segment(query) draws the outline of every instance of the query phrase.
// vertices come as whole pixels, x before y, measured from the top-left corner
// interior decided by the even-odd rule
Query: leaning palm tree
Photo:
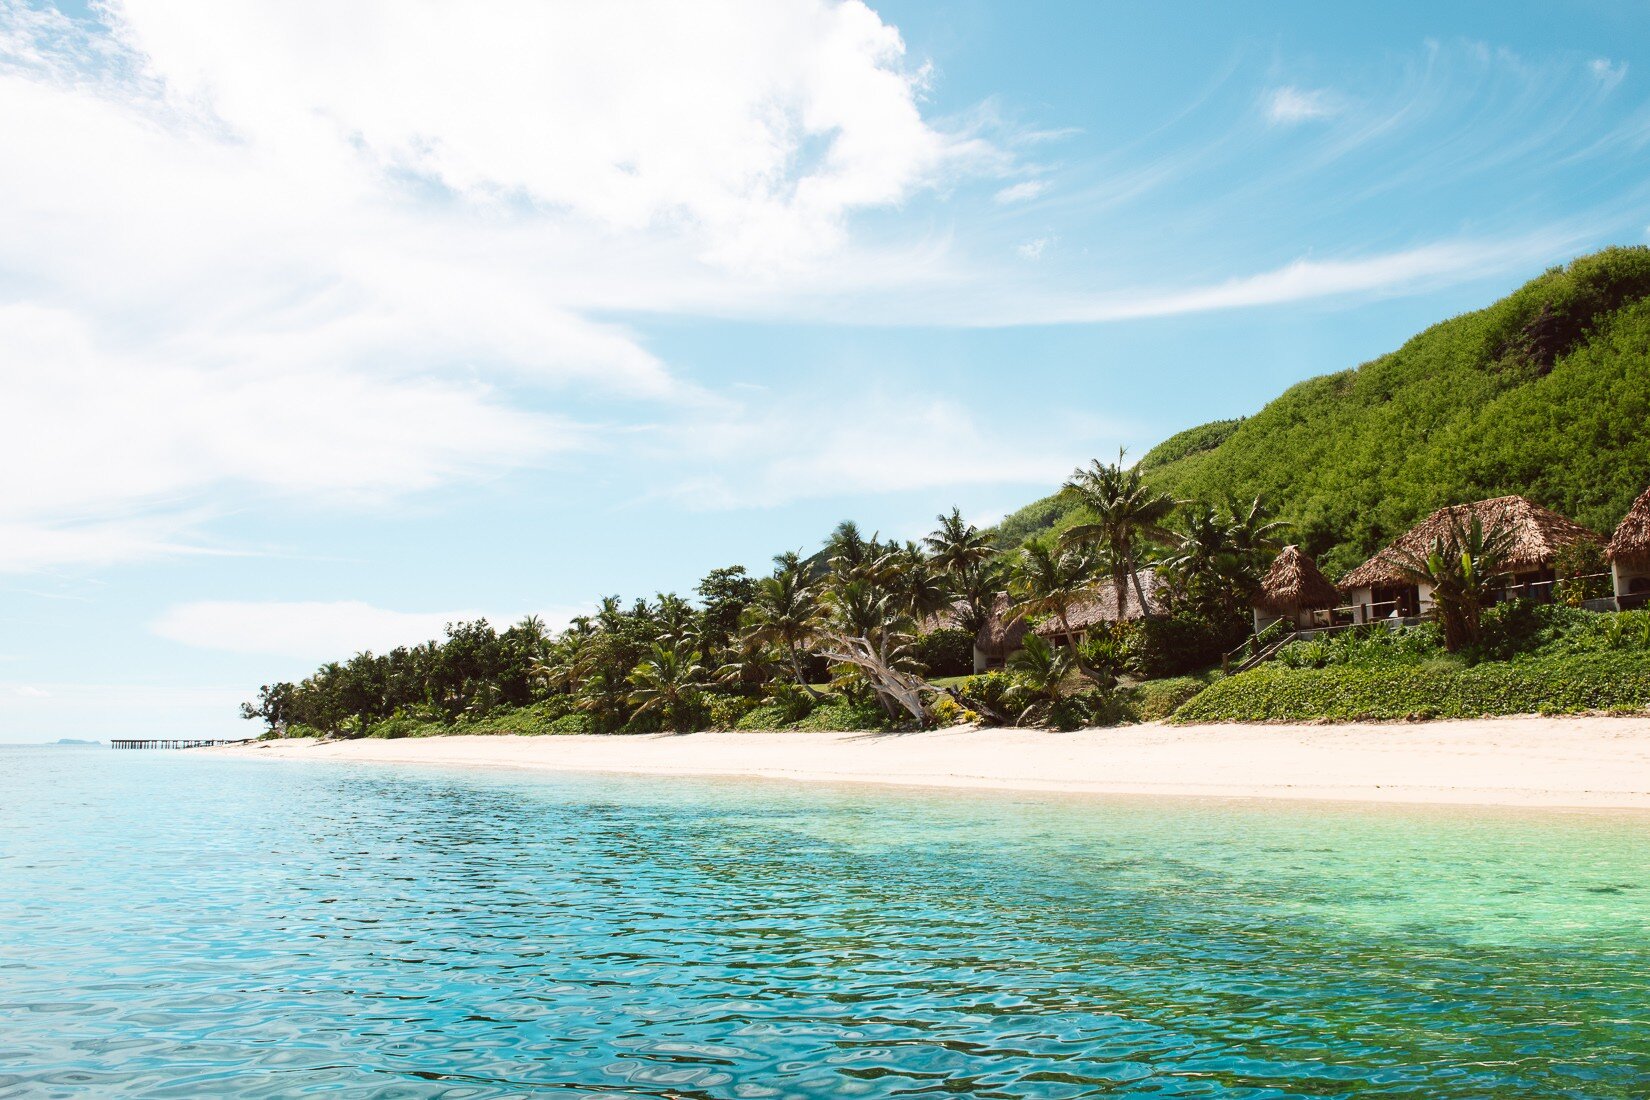
[[[1095,459],[1088,469],[1077,469],[1060,491],[1087,511],[1093,519],[1065,530],[1061,539],[1067,546],[1099,546],[1106,551],[1120,616],[1126,606],[1127,588],[1132,581],[1143,615],[1151,610],[1139,578],[1145,544],[1171,545],[1175,537],[1166,525],[1179,501],[1146,485],[1138,466],[1124,467],[1125,452],[1120,450],[1117,462],[1107,464]]]
[[[1443,632],[1446,650],[1454,653],[1477,643],[1481,637],[1481,614],[1505,583],[1507,564],[1515,535],[1513,529],[1498,519],[1487,528],[1476,514],[1465,524],[1458,512],[1451,511],[1447,529],[1435,537],[1425,553],[1394,553],[1389,559],[1407,582],[1429,586]]]
[[[1095,556],[1085,547],[1063,548],[1051,539],[1034,539],[1026,542],[1011,562],[1009,575],[1010,613],[1015,619],[1030,615],[1051,616],[1059,622],[1064,635],[1070,640],[1073,633],[1069,620],[1071,609],[1094,592],[1097,580]]]
[[[673,731],[685,732],[691,729],[702,703],[707,674],[696,653],[683,648],[655,645],[649,653],[630,673],[627,679],[632,687],[628,700],[635,716],[656,715]]]
[[[941,570],[949,574],[962,574],[983,564],[995,556],[996,551],[989,536],[964,520],[958,508],[954,507],[950,513],[935,516],[940,526],[922,540],[934,564]]]

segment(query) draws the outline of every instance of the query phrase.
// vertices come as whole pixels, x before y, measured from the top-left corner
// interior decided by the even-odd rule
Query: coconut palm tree
[[[1053,616],[1068,639],[1073,637],[1068,615],[1073,607],[1093,594],[1096,584],[1096,561],[1093,553],[1081,545],[1063,549],[1055,540],[1035,539],[1026,542],[1012,560],[1009,573],[1010,614],[1017,618],[1029,615]]]
[[[1049,713],[1060,702],[1063,683],[1074,667],[1071,652],[1063,647],[1054,647],[1038,635],[1028,635],[1023,646],[1009,661],[1009,666],[1015,673],[1018,681],[1015,702],[1021,706],[1018,722],[1025,723],[1036,715]]]
[[[628,697],[634,716],[657,715],[669,729],[678,732],[690,731],[702,707],[707,675],[697,653],[682,647],[670,647],[655,644],[649,653],[626,677],[632,688]]]
[[[789,554],[776,559],[777,567],[773,575],[758,582],[755,594],[743,617],[746,635],[753,640],[773,647],[782,652],[796,683],[816,700],[824,697],[808,683],[802,665],[803,650],[813,635],[817,609],[816,594],[797,555]]]
[[[1481,614],[1504,584],[1515,531],[1498,520],[1486,528],[1477,514],[1466,524],[1458,513],[1450,512],[1448,528],[1436,537],[1423,554],[1396,552],[1389,559],[1407,582],[1431,587],[1433,602],[1443,631],[1446,650],[1454,653],[1477,643],[1481,637]]]
[[[1094,460],[1088,469],[1077,469],[1060,491],[1087,511],[1091,519],[1067,529],[1061,536],[1067,546],[1099,546],[1106,552],[1120,615],[1126,604],[1127,588],[1132,581],[1143,615],[1151,609],[1138,577],[1146,544],[1172,545],[1175,537],[1166,524],[1179,502],[1169,496],[1146,485],[1138,466],[1124,467],[1125,452],[1121,450],[1115,464]]]
[[[950,513],[935,516],[940,526],[922,540],[934,564],[947,574],[960,575],[992,559],[997,552],[989,536],[964,520],[955,506]]]

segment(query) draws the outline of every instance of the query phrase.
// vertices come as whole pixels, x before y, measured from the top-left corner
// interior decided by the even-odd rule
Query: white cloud
[[[918,109],[924,71],[906,61],[900,35],[857,0],[721,0],[708,4],[552,5],[516,0],[486,3],[110,0],[91,22],[0,0],[0,272],[0,340],[6,396],[0,412],[0,525],[15,533],[0,569],[167,554],[201,544],[193,529],[219,505],[279,492],[325,503],[393,498],[584,446],[590,437],[568,419],[538,412],[568,386],[626,400],[705,401],[624,328],[590,318],[592,308],[669,309],[727,299],[745,285],[784,286],[785,273],[832,255],[854,211],[897,204],[953,173],[998,159],[981,141],[932,127]]]
[[[1605,57],[1591,60],[1588,64],[1588,68],[1591,73],[1606,89],[1615,87],[1624,79],[1628,71],[1629,66],[1626,61],[1615,63]]]
[[[1454,242],[1353,259],[1297,260],[1273,270],[1192,288],[1155,291],[1125,291],[1085,295],[1045,295],[1034,301],[1005,301],[1002,305],[1018,323],[1097,323],[1267,306],[1359,293],[1392,293],[1411,290],[1438,280],[1458,281],[1535,263],[1543,263],[1575,246],[1576,240],[1561,236],[1540,235],[1506,242]],[[1000,324],[983,304],[977,304],[975,324]]]
[[[1048,190],[1048,182],[1039,180],[1027,180],[1001,189],[994,194],[994,201],[1000,204],[1010,204],[1028,201],[1039,197]]]
[[[12,686],[12,694],[19,697],[35,699],[51,697],[52,693],[44,689],[27,684]]]
[[[404,612],[381,608],[359,601],[314,601],[268,602],[205,601],[180,604],[168,609],[150,626],[154,635],[197,648],[241,653],[279,656],[318,662],[362,651],[384,652],[399,646],[412,646],[443,637],[446,624],[485,618],[500,630],[534,613],[489,614],[473,609],[420,612]],[[536,612],[552,630],[562,628],[577,611],[569,609]]]
[[[1062,479],[1103,436],[1108,447],[1120,435],[1116,426],[1056,414],[1048,431],[1031,440],[1020,432],[992,424],[959,401],[927,395],[871,391],[847,400],[804,401],[816,414],[799,420],[792,404],[771,407],[755,401],[727,408],[717,418],[679,425],[666,433],[667,446],[677,447],[677,437],[697,441],[695,462],[680,463],[681,477],[662,493],[689,507],[709,510],[782,504],[795,500],[984,485],[1044,486]]]
[[[1052,239],[1047,237],[1041,237],[1021,243],[1016,250],[1021,257],[1028,260],[1039,260]]]
[[[1269,121],[1276,125],[1291,125],[1303,122],[1328,118],[1340,113],[1341,107],[1334,93],[1321,89],[1302,89],[1292,86],[1283,86],[1272,91],[1266,100],[1266,113]]]

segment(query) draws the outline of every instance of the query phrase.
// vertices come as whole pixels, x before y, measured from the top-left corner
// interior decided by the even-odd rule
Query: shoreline
[[[1406,724],[1265,724],[1178,726],[1151,724],[1060,733],[1038,730],[961,727],[912,733],[716,732],[683,734],[542,736],[466,735],[388,740],[266,741],[197,751],[258,759],[328,761],[676,776],[761,778],[797,781],[1098,794],[1587,809],[1650,809],[1650,719],[1639,717],[1520,717]]]

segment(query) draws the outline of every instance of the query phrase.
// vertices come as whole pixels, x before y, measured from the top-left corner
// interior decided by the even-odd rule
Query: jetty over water
[[[110,739],[110,748],[120,750],[153,749],[182,749],[215,746],[242,744],[255,739],[242,737],[241,739]]]

